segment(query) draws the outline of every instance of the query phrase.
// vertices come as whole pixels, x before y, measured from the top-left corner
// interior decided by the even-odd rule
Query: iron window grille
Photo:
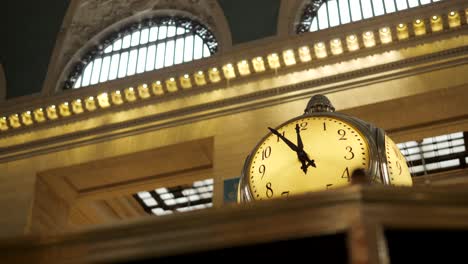
[[[64,89],[79,88],[129,76],[207,57],[217,52],[218,42],[210,30],[205,26],[189,18],[164,16],[165,17],[155,17],[128,26],[110,35],[99,44],[90,50],[73,68],[64,84]]]

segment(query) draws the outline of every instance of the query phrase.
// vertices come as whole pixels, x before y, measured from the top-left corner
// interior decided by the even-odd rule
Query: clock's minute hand
[[[282,135],[276,130],[272,128],[268,127],[268,128],[272,133],[276,135],[281,139],[294,151],[298,153],[300,150],[297,146]]]

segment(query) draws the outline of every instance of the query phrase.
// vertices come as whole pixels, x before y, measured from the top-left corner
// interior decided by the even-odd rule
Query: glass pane
[[[102,58],[99,58],[94,61],[94,64],[92,72],[91,80],[90,84],[94,84],[98,83],[99,79],[99,75],[101,70]]]
[[[178,27],[177,28],[176,33],[178,34],[176,35],[184,34],[186,30],[184,29],[186,28]]]
[[[127,35],[123,38],[122,43],[122,48],[124,49],[130,47],[130,45],[131,35]]]
[[[131,39],[131,46],[135,46],[139,44],[140,40],[140,31],[137,31],[133,33]]]
[[[202,58],[203,46],[203,41],[199,36],[195,35],[194,54],[194,59],[198,59]]]
[[[103,58],[101,73],[100,77],[99,82],[103,82],[107,81],[110,66],[111,58],[110,56],[107,56]]]
[[[397,10],[399,11],[404,10],[408,8],[406,0],[396,0]]]
[[[382,0],[373,0],[372,2],[373,4],[375,17],[376,16],[384,15],[385,14],[384,9],[384,8]]]
[[[172,37],[176,35],[176,27],[174,26],[168,26],[167,29],[167,37]]]
[[[109,80],[113,80],[116,79],[118,71],[118,67],[119,63],[120,54],[116,54],[112,56],[111,60],[111,64],[109,72]]]
[[[146,71],[150,71],[154,69],[155,61],[156,49],[156,45],[152,45],[148,47],[146,62]]]
[[[74,85],[74,88],[78,88],[82,86],[81,85],[82,77],[80,76],[77,80]]]
[[[319,29],[324,29],[328,28],[328,15],[327,13],[325,4],[323,4],[319,9],[317,13]]]
[[[361,11],[360,6],[360,1],[358,0],[349,0],[351,9],[351,15],[352,21],[358,21],[362,19]]]
[[[86,67],[83,74],[83,79],[82,86],[86,86],[89,85],[91,77],[91,73],[93,64],[93,61],[86,66]]]
[[[317,19],[315,16],[313,20],[309,31],[312,32],[317,31],[318,29],[318,24]]]
[[[372,8],[370,0],[361,0],[362,7],[363,13],[364,20],[365,19],[373,17]]]
[[[166,38],[167,30],[167,26],[161,26],[159,27],[158,38],[160,40]]]
[[[157,40],[158,32],[158,28],[159,27],[155,26],[151,28],[149,34],[149,41],[151,42]]]
[[[117,51],[121,49],[122,45],[122,39],[119,39],[115,41],[113,45],[113,51]]]
[[[332,1],[328,1],[328,8],[330,24],[330,27],[332,27],[340,25],[338,9],[337,2],[336,0],[330,0]]]
[[[386,13],[391,13],[396,11],[396,9],[395,5],[394,0],[384,0],[384,2]]]
[[[164,67],[165,48],[165,43],[161,43],[157,45],[156,62],[155,69],[159,69]]]
[[[203,46],[203,57],[205,58],[210,56],[211,54],[207,45],[205,43]]]
[[[104,53],[108,53],[112,51],[112,45],[108,45],[104,50]]]
[[[423,5],[431,3],[431,0],[420,0],[421,4]]]
[[[418,0],[408,0],[409,6],[410,8],[419,6],[419,4]]]
[[[185,62],[193,60],[193,35],[190,35],[185,38],[184,56],[184,60]]]
[[[129,61],[127,71],[127,75],[131,75],[135,74],[136,67],[137,55],[138,57],[137,50],[135,49],[133,50],[131,50],[129,56]]]
[[[149,30],[150,29],[146,28],[141,31],[140,42],[140,44],[146,44],[148,42],[149,36]]]
[[[125,77],[126,71],[127,71],[128,57],[129,53],[127,52],[125,52],[121,54],[120,62],[119,66],[118,77],[120,78]]]
[[[342,24],[349,23],[351,22],[350,13],[348,2],[348,0],[339,0],[338,5],[339,3],[339,8],[340,12],[341,22]]]
[[[145,71],[146,62],[147,48],[145,47],[141,48],[140,47],[138,54],[137,68],[136,72],[139,73],[141,73]]]
[[[178,64],[183,62],[184,46],[184,38],[179,38],[176,40],[175,51],[175,57],[174,64]]]
[[[166,42],[166,46],[165,63],[165,67],[171,66],[173,65],[174,55],[174,49],[175,41],[173,40]]]

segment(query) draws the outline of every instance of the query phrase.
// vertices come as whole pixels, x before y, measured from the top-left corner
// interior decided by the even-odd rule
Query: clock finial
[[[317,112],[333,112],[336,110],[335,109],[330,101],[326,96],[319,94],[317,94],[312,97],[308,103],[306,108],[304,112],[305,114],[309,114]]]

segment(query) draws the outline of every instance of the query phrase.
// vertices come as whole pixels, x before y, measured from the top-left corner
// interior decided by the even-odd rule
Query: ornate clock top
[[[326,96],[319,94],[313,96],[308,103],[306,108],[304,112],[306,114],[310,114],[318,112],[332,112],[336,111],[329,99]]]

